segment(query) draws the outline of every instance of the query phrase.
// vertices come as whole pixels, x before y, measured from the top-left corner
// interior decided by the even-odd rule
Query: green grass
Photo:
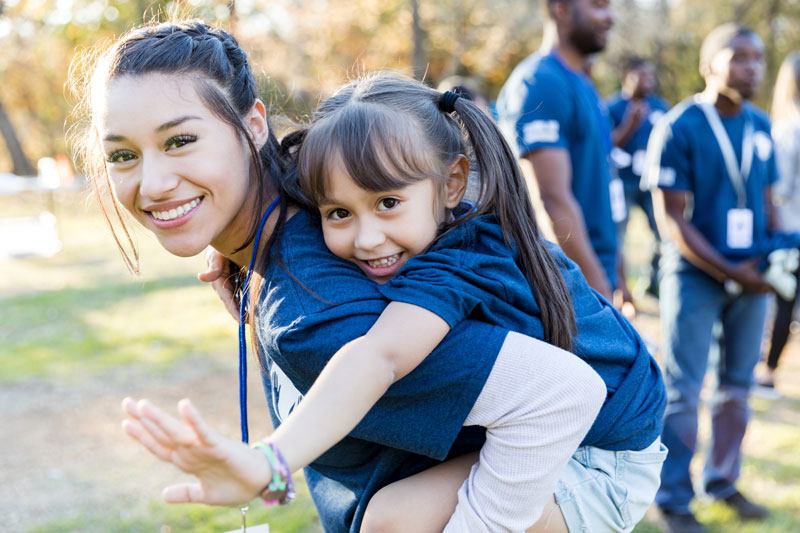
[[[137,380],[157,373],[168,376],[185,361],[230,369],[236,348],[235,325],[209,288],[196,281],[195,274],[204,267],[202,258],[180,259],[168,255],[148,235],[138,235],[143,263],[142,275],[136,278],[127,272],[103,221],[93,210],[87,210],[79,192],[57,195],[56,206],[64,249],[52,259],[11,259],[0,264],[0,387],[19,387],[29,383],[85,383],[105,379],[109,372],[130,370]],[[800,532],[800,400],[800,359],[795,352],[782,361],[781,372],[789,396],[775,401],[753,399],[754,416],[745,443],[745,456],[740,483],[754,499],[769,506],[771,517],[763,523],[741,523],[725,506],[700,499],[695,506],[699,518],[714,532]],[[73,512],[37,521],[26,532],[224,532],[240,526],[239,510],[192,505],[168,506],[148,491],[145,496],[105,506],[82,505]],[[254,503],[248,515],[250,524],[269,522],[273,533],[312,532],[322,531],[304,484],[300,483],[299,499],[288,507],[268,508]],[[0,197],[0,212],[7,216],[36,213],[42,206],[41,198],[30,195],[17,198]],[[646,261],[647,237],[634,231],[630,245]],[[635,529],[639,533],[657,533],[658,528],[646,520]],[[701,443],[708,439],[707,413],[701,413]],[[90,490],[97,480],[76,483],[74,491]],[[110,438],[114,447],[122,447],[123,437],[114,432]],[[136,472],[132,466],[121,475],[149,476],[149,471]],[[112,421],[101,420],[118,432],[117,414],[111,414]],[[702,468],[702,448],[692,468],[697,472]],[[200,395],[200,391],[174,391],[178,394]],[[641,271],[634,266],[630,271],[638,276]],[[136,449],[139,458],[147,453]]]
[[[218,533],[234,530],[241,527],[241,514],[238,508],[217,507],[189,504],[167,505],[159,501],[153,501],[129,510],[81,515],[40,525],[29,529],[30,533],[115,533]],[[251,526],[268,523],[272,533],[318,533],[323,532],[305,483],[300,477],[297,486],[298,497],[287,506],[267,507],[257,501],[252,501],[247,514],[247,524]]]

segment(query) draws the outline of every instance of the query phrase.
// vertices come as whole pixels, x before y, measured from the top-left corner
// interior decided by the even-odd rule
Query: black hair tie
[[[442,93],[438,101],[438,107],[442,112],[447,113],[451,113],[455,111],[455,107],[454,106],[457,99],[460,98],[460,95],[451,91],[447,91]]]

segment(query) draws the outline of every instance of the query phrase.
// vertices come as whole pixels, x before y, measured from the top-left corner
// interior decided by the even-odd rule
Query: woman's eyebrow
[[[177,126],[187,121],[192,120],[202,120],[202,117],[194,115],[186,115],[167,122],[159,126],[156,130],[158,132],[162,132]]]
[[[194,115],[185,115],[169,121],[162,124],[156,128],[155,132],[162,132],[170,129],[190,120],[202,120],[202,117]],[[104,135],[103,140],[109,142],[120,142],[125,141],[128,139],[121,135],[112,134]]]

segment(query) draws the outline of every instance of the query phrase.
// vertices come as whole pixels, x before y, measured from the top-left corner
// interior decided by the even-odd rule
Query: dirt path
[[[183,396],[190,396],[213,426],[230,435],[238,434],[238,396],[236,367],[222,368],[205,358],[189,357],[167,373],[156,375],[128,368],[87,380],[67,383],[33,382],[0,386],[0,422],[2,429],[0,450],[0,532],[21,532],[48,522],[82,516],[124,516],[126,510],[158,498],[162,487],[181,478],[172,467],[156,460],[122,434],[120,402],[125,395],[136,397],[146,396],[166,407],[172,407]],[[263,435],[267,430],[264,420],[266,410],[257,373],[251,370],[249,386],[251,434]],[[143,472],[143,476],[132,476],[131,472]]]

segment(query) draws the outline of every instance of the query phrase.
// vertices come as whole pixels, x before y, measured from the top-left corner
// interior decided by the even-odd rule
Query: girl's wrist
[[[258,450],[267,463],[267,469],[269,470],[268,483],[262,486],[258,493],[266,505],[287,504],[295,497],[294,485],[290,469],[280,450],[270,442],[262,441],[258,441],[252,444],[252,448]]]

